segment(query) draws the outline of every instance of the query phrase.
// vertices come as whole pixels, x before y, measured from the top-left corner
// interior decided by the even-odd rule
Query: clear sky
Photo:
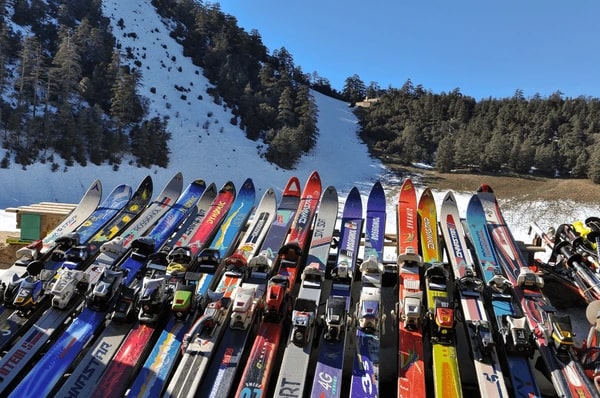
[[[223,12],[234,16],[245,30],[257,29],[269,51],[285,47],[305,73],[317,71],[320,76],[329,79],[333,88],[341,90],[347,77],[357,74],[365,84],[375,81],[383,88],[400,88],[407,79],[437,93],[460,88],[461,92],[477,99],[491,97],[499,98],[510,97],[520,88],[528,98],[537,93],[547,96],[559,90],[569,97],[585,96],[600,97],[600,2],[593,0],[505,0],[501,1],[475,0],[374,0],[368,1],[346,0],[310,0],[296,1],[270,0],[220,0],[206,3],[219,3]]]

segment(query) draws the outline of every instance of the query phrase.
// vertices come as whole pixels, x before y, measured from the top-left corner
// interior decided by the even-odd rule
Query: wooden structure
[[[43,238],[57,226],[78,204],[70,204],[51,202],[39,202],[41,203],[5,209],[6,212],[16,213],[16,226],[20,231],[20,240],[24,242],[32,241]]]

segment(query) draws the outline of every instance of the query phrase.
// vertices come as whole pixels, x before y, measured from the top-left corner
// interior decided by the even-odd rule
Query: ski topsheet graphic
[[[421,195],[418,205],[419,221],[419,239],[425,270],[424,275],[425,289],[427,301],[427,318],[425,322],[431,347],[433,363],[433,390],[436,397],[462,397],[462,389],[456,347],[456,339],[455,322],[456,324],[454,294],[450,280],[450,272],[442,262],[442,252],[439,240],[436,204],[431,190],[427,187]]]
[[[249,358],[243,373],[242,377],[236,396],[247,396],[247,394],[266,394],[269,386],[269,382],[283,331],[283,325],[290,310],[291,292],[300,269],[303,256],[303,252],[307,251],[311,228],[321,194],[322,189],[320,177],[317,172],[312,172],[303,190],[298,210],[292,223],[289,235],[283,247],[279,250],[275,265],[279,272],[269,280],[266,295],[266,301],[263,319],[259,325],[255,341],[251,349]]]
[[[524,313],[529,329],[533,331],[532,336],[542,359],[550,373],[550,378],[559,396],[566,396],[589,397],[598,395],[596,389],[590,382],[572,350],[573,339],[570,320],[569,316],[561,316],[557,313],[541,290],[543,286],[543,279],[527,264],[512,235],[505,221],[494,193],[488,185],[483,184],[478,190],[477,195],[484,210],[487,225],[499,259],[508,280],[514,286],[514,291]]]
[[[321,298],[321,292],[325,277],[327,261],[329,254],[338,212],[338,199],[337,192],[334,187],[328,186],[324,191],[321,197],[305,268],[301,276],[300,287],[295,299],[292,315],[292,323],[287,341],[284,343],[285,348],[274,393],[275,397],[302,397],[305,389],[305,380],[308,372],[310,356],[313,345],[313,335],[317,325],[317,314]]]
[[[273,217],[271,211],[258,213],[259,222],[268,225],[268,230],[262,240],[262,244],[242,244],[231,259],[235,261],[241,254],[247,263],[247,276],[236,295],[239,299],[232,309],[231,318],[216,349],[214,357],[198,390],[203,392],[206,396],[213,397],[229,396],[237,387],[234,383],[238,372],[242,370],[244,354],[246,345],[251,343],[269,280],[272,276],[278,249],[282,246],[287,237],[299,205],[301,194],[300,181],[295,177],[291,177],[283,192],[282,198]],[[251,233],[249,237],[257,234]]]
[[[94,261],[93,267],[98,270],[93,289],[87,301],[86,307],[57,339],[49,350],[18,385],[11,394],[16,397],[37,395],[42,396],[48,395],[77,357],[82,349],[89,341],[97,329],[102,323],[110,306],[117,297],[121,284],[128,286],[134,281],[142,263],[134,257],[130,257],[120,265],[119,262],[131,247],[133,241],[141,236],[172,207],[182,191],[182,176],[180,172],[173,177],[154,201],[143,210],[126,231],[122,233],[116,241],[109,242]]]
[[[330,272],[331,284],[330,294],[326,301],[324,314],[322,334],[313,338],[319,338],[319,352],[310,396],[314,398],[321,397],[342,397],[344,358],[348,339],[352,339],[350,326],[352,322],[350,313],[354,310],[350,308],[354,270],[358,255],[358,250],[364,223],[362,199],[357,188],[353,187],[348,194],[343,207],[336,263]]]
[[[449,259],[453,269],[458,298],[463,311],[465,328],[470,343],[470,347],[481,396],[492,397],[508,397],[509,395],[494,342],[490,323],[485,309],[483,293],[484,282],[476,275],[474,265],[469,254],[463,227],[459,216],[456,199],[451,191],[445,195],[441,206],[440,223]]]

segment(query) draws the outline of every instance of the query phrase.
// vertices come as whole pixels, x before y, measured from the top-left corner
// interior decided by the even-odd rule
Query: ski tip
[[[409,189],[413,189],[413,184],[411,178],[406,178],[403,182],[401,188],[401,190]]]
[[[152,177],[149,175],[148,175],[141,181],[140,186],[152,184],[153,182]]]
[[[444,202],[454,202],[455,204],[456,200],[454,194],[452,191],[448,191],[445,195],[443,201]]]
[[[482,184],[481,184],[477,190],[477,192],[483,192],[492,193],[494,192],[491,187],[488,184],[484,183]]]
[[[322,197],[331,196],[331,197],[335,195],[337,198],[337,192],[336,188],[332,185],[328,186],[322,193]]]
[[[293,196],[300,197],[301,193],[301,187],[299,179],[295,176],[292,176],[288,181],[283,191],[283,196]]]
[[[233,182],[231,181],[227,181],[223,186],[220,191],[223,192],[229,191],[234,192],[235,192],[235,186]]]
[[[97,191],[101,193],[102,191],[102,184],[100,180],[98,179],[96,179],[90,186],[88,189],[88,192],[93,191]]]
[[[369,197],[385,198],[385,192],[383,187],[380,181],[376,181],[373,185],[369,194]]]
[[[474,209],[476,210],[483,209],[480,198],[476,195],[472,195],[468,203],[467,209]]]
[[[216,195],[217,189],[216,184],[213,182],[208,185],[205,190],[204,193],[205,194],[215,193]]]
[[[189,185],[195,185],[199,187],[204,187],[204,189],[207,185],[206,181],[202,179],[199,178],[192,181],[193,182]]]
[[[356,196],[360,197],[360,192],[359,190],[355,185],[350,191],[348,194],[348,197],[356,197]]]
[[[183,181],[183,175],[181,171],[180,171],[176,173],[173,177],[174,180]]]
[[[321,179],[319,174],[316,170],[312,172],[309,177],[309,180],[318,180],[320,181]]]
[[[309,177],[305,186],[305,188],[302,196],[304,197],[310,195],[316,196],[320,197],[322,188],[322,184],[320,176],[317,171],[313,171]]]
[[[242,188],[245,189],[254,189],[254,184],[252,178],[247,178],[242,185]]]
[[[432,191],[429,187],[425,187],[425,188],[421,194],[420,198],[419,199],[419,204],[421,204],[427,201],[433,201],[435,204],[434,196]]]

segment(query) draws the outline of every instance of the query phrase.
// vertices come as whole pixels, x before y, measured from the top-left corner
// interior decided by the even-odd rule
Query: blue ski
[[[87,301],[87,306],[59,337],[48,351],[23,379],[11,393],[12,397],[35,396],[48,396],[55,386],[93,336],[96,331],[102,324],[106,316],[108,309],[117,297],[121,285],[128,286],[133,283],[143,264],[141,253],[136,251],[119,266],[117,265],[130,249],[133,241],[140,237],[158,221],[167,211],[173,207],[182,190],[182,173],[177,173],[169,182],[157,197],[135,220],[129,228],[114,241],[106,243],[92,266],[98,268],[97,280],[90,282],[96,282],[90,296]],[[144,243],[140,241],[143,250]]]
[[[470,199],[467,209],[466,219],[470,237],[478,259],[477,264],[487,286],[487,303],[491,308],[493,316],[492,322],[503,339],[503,344],[499,345],[498,351],[504,354],[507,364],[514,396],[541,397],[532,366],[528,358],[532,353],[533,348],[529,328],[512,286],[506,277],[497,259],[487,228],[484,210],[478,197],[474,194]]]

